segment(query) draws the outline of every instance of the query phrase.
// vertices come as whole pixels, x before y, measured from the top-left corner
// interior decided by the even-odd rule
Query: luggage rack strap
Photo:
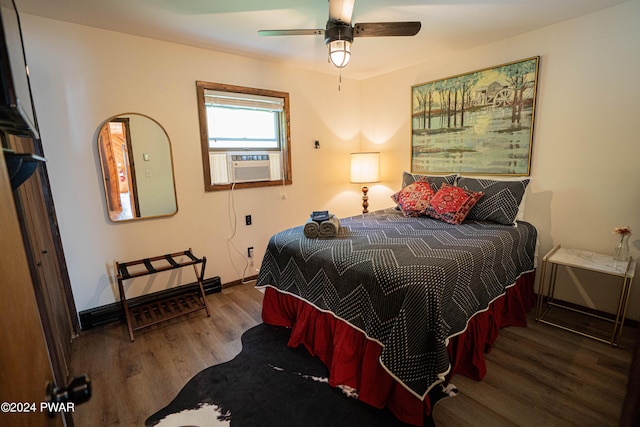
[[[185,250],[184,255],[188,256],[191,260],[198,263],[203,261],[203,260],[198,258],[193,255],[190,249],[186,251]]]
[[[171,255],[172,254],[167,254],[163,257],[174,267],[172,268],[177,268],[181,266],[175,261]]]
[[[150,259],[144,259],[143,262],[149,273],[150,274],[157,272],[157,271],[153,266],[151,263]]]

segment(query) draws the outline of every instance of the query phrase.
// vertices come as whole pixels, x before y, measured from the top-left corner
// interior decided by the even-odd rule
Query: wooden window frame
[[[265,187],[269,186],[288,185],[292,184],[291,146],[289,96],[288,92],[283,92],[247,87],[200,81],[196,81],[197,100],[199,120],[205,191],[221,191],[235,189]],[[220,91],[264,96],[282,98],[284,102],[283,111],[285,118],[286,138],[281,142],[282,146],[281,149],[284,175],[282,179],[268,181],[242,182],[226,184],[215,184],[211,183],[211,172],[209,160],[209,140],[205,102],[205,89]],[[239,151],[230,149],[229,151]]]

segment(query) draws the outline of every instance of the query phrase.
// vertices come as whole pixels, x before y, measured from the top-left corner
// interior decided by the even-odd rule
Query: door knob
[[[87,402],[91,397],[91,381],[89,375],[85,374],[74,378],[66,387],[57,387],[51,382],[47,382],[46,399],[46,404],[48,415],[53,418],[57,413],[80,404]]]

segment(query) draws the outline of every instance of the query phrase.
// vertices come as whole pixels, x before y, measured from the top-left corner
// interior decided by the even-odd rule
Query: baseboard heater
[[[117,321],[122,321],[126,318],[121,302],[117,302],[82,311],[79,313],[80,325],[82,330],[88,330],[98,326]],[[173,296],[173,294],[180,294],[185,292],[186,288],[192,288],[197,291],[198,284],[196,282],[188,284],[147,295],[144,295],[127,300],[130,308],[145,304],[149,304],[153,301]],[[223,289],[219,275],[203,280],[203,287],[206,295],[219,292]]]

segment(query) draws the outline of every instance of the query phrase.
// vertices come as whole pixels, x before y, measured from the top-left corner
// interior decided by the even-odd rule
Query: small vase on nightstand
[[[615,260],[624,261],[628,260],[629,256],[629,238],[630,234],[620,234],[620,241],[615,248],[614,257]]]

